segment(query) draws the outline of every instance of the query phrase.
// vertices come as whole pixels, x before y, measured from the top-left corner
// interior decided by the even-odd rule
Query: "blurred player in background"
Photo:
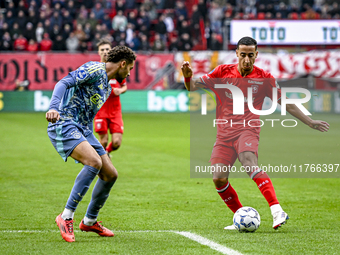
[[[249,120],[258,120],[259,116],[252,113],[249,109],[247,104],[244,105],[244,115],[233,115],[233,98],[228,89],[221,89],[215,90],[214,86],[216,82],[221,84],[221,79],[225,79],[225,82],[232,80],[233,85],[241,89],[244,95],[247,95],[247,89],[252,88],[253,94],[253,103],[255,109],[261,110],[263,101],[266,96],[271,97],[273,88],[278,86],[273,76],[269,73],[253,65],[258,54],[256,40],[250,37],[242,37],[237,44],[236,54],[238,59],[238,64],[224,65],[217,66],[213,71],[194,81],[191,79],[193,72],[189,62],[185,61],[182,65],[182,72],[185,79],[185,85],[188,91],[192,91],[202,88],[207,88],[212,90],[221,101],[216,108],[216,118],[221,119],[228,120],[232,119],[234,123],[248,123]],[[251,124],[258,127],[252,127],[245,125],[235,125],[231,126],[226,124],[224,125],[218,125],[216,142],[214,145],[210,161],[215,170],[233,166],[237,158],[245,169],[250,169],[246,172],[256,184],[268,203],[270,207],[273,218],[273,228],[276,229],[286,222],[289,217],[287,213],[283,211],[276,196],[273,185],[267,173],[262,170],[258,167],[258,150],[260,127],[256,124]],[[229,172],[215,171],[213,174],[213,180],[217,191],[222,199],[234,213],[242,206],[237,194],[228,181]],[[289,113],[310,127],[323,132],[329,130],[329,124],[323,121],[313,120],[302,112],[295,104],[289,104],[285,107]],[[249,78],[253,78],[260,85],[253,88],[254,84]],[[278,103],[281,103],[281,91],[278,87]],[[224,228],[230,230],[236,229],[233,225]],[[248,78],[247,82],[242,82],[243,78]]]
[[[63,212],[56,217],[56,222],[60,230],[63,239],[68,242],[74,242],[73,220],[75,211],[79,203],[85,195],[95,177],[99,177],[93,189],[91,200],[84,218],[78,227],[83,231],[89,231],[94,232],[102,236],[114,236],[113,232],[104,227],[96,221],[99,211],[104,205],[109,195],[110,191],[118,176],[117,170],[116,170],[103,147],[93,134],[93,120],[95,115],[107,99],[111,93],[112,89],[109,83],[110,79],[115,79],[121,83],[129,74],[134,65],[136,56],[130,48],[123,46],[117,46],[108,52],[106,63],[96,62],[88,62],[69,74],[57,83],[54,89],[50,105],[49,110],[46,114],[46,119],[50,122],[48,126],[48,135],[53,145],[65,162],[69,156],[77,161],[81,162],[84,166],[77,177]]]
[[[111,79],[109,82],[112,88],[112,91],[109,97],[102,107],[98,112],[95,117],[94,121],[95,127],[95,132],[99,134],[99,140],[102,145],[106,150],[108,154],[112,151],[117,150],[120,146],[122,141],[123,129],[124,131],[120,99],[119,95],[127,91],[126,80],[121,81],[119,82],[115,79]],[[105,39],[101,39],[97,45],[98,49],[98,53],[101,59],[101,62],[106,62],[108,53],[111,49],[111,42]],[[111,136],[111,141],[108,145],[108,129],[110,130]]]

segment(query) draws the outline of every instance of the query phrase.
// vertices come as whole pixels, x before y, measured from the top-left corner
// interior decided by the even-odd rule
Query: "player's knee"
[[[103,147],[106,148],[108,144],[108,140],[101,140],[100,142]]]
[[[219,188],[227,184],[228,182],[228,178],[213,178],[213,182],[214,182],[216,188]]]
[[[103,179],[108,182],[115,182],[117,180],[118,176],[118,172],[115,170],[116,171],[112,171],[105,173],[105,175]]]
[[[102,162],[101,158],[92,158],[94,159],[90,159],[87,164],[88,165],[93,167],[99,170],[102,168]]]
[[[120,146],[121,144],[121,140],[116,140],[112,142],[112,146],[113,150],[117,150]]]
[[[239,159],[241,164],[242,164],[242,166],[246,167],[250,167],[256,165],[257,165],[257,158],[254,153],[243,153],[239,155]]]
[[[116,172],[117,173],[112,173],[112,174],[108,176],[109,181],[112,182],[116,181],[118,177],[118,173]]]

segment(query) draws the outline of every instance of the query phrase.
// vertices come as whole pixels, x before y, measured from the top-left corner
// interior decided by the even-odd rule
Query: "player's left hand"
[[[322,132],[327,132],[329,130],[329,126],[330,126],[327,122],[319,120],[313,120],[309,126],[314,129],[318,130]]]

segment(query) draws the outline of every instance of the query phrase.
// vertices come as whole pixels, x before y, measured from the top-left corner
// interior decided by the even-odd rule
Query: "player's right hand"
[[[46,120],[49,122],[56,123],[60,118],[59,112],[55,110],[52,109],[50,110],[46,113]]]
[[[192,69],[189,62],[188,61],[184,61],[182,64],[181,69],[184,77],[187,78],[192,77],[193,75]]]

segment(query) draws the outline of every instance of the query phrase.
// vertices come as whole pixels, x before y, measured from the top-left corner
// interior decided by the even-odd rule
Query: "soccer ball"
[[[253,232],[257,230],[259,228],[260,224],[260,216],[256,209],[255,209],[251,207],[242,207],[237,210],[234,215],[233,220],[233,224],[236,229],[240,232]]]

